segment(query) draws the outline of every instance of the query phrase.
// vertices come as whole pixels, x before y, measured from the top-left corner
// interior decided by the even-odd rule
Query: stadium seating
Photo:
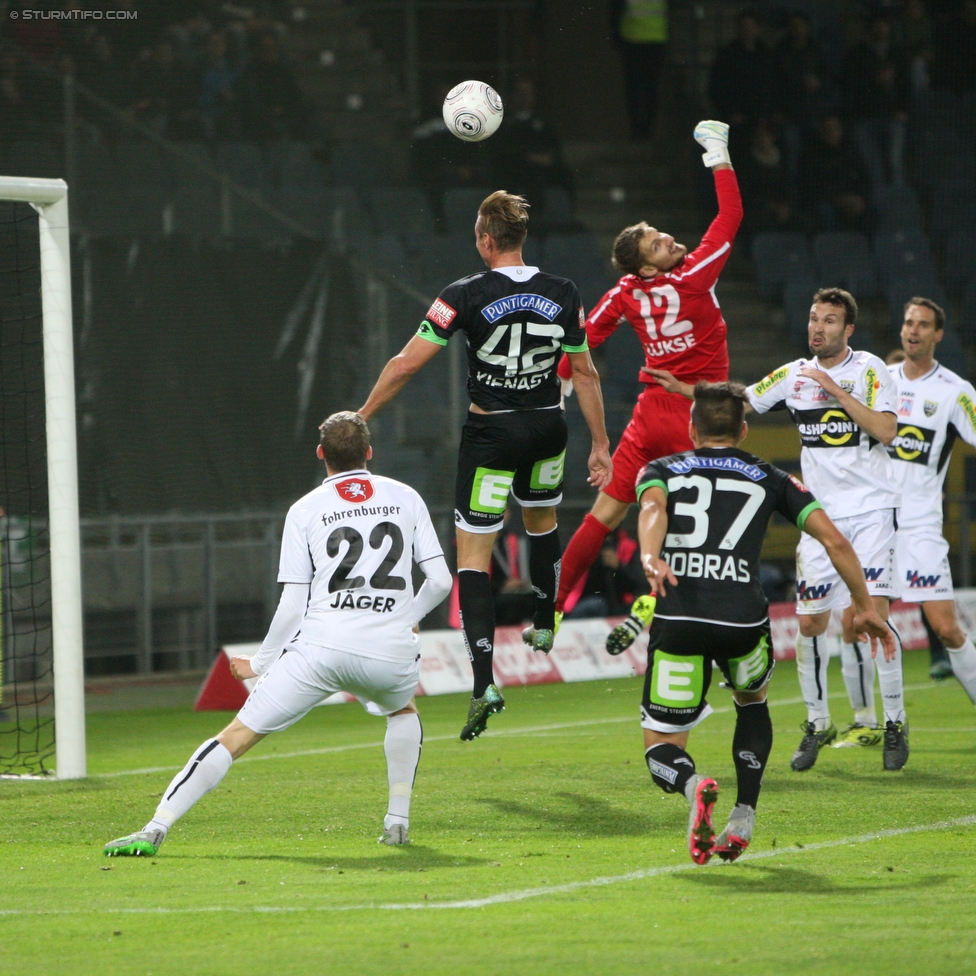
[[[962,308],[962,322],[961,333],[971,342],[976,340],[976,273],[969,280],[964,293]]]
[[[325,182],[324,167],[313,157],[311,145],[306,142],[290,140],[272,143],[266,148],[268,173],[272,181],[278,185],[293,184],[321,184]]]
[[[445,229],[448,234],[468,234],[473,233],[473,228],[480,203],[493,191],[487,187],[460,187],[446,190],[443,196],[442,210]]]
[[[820,280],[825,285],[839,285],[847,289],[860,298],[871,298],[877,293],[877,277],[874,259],[868,239],[863,234],[847,232],[822,233],[814,239],[813,248]]]
[[[808,326],[812,297],[819,287],[819,281],[812,273],[804,272],[791,277],[786,281],[784,289],[784,304],[786,316],[787,331],[791,342],[797,349],[808,350]]]
[[[331,167],[332,181],[339,186],[351,186],[365,189],[379,185],[385,185],[390,182],[386,154],[383,148],[372,144],[359,142],[345,142],[336,144],[332,152]]]
[[[64,178],[65,174],[64,156],[53,143],[38,141],[14,141],[8,145],[5,155],[6,172],[10,175],[50,178]]]
[[[930,223],[932,234],[937,240],[943,240],[954,233],[976,225],[976,180],[964,178],[939,180],[933,187]]]
[[[905,303],[914,296],[922,296],[932,299],[944,308],[948,309],[948,299],[944,289],[934,274],[921,274],[915,275],[907,274],[902,277],[887,284],[884,290],[891,314],[891,326],[893,331],[898,332],[901,328]]]
[[[757,283],[760,294],[764,299],[774,301],[781,297],[785,284],[790,278],[813,273],[814,265],[806,239],[802,234],[789,232],[769,232],[757,234],[752,240],[751,253],[756,269]]]
[[[402,188],[375,188],[371,190],[369,196],[374,225],[379,231],[397,233],[409,240],[430,236],[434,231],[434,221],[429,201],[425,193],[421,189],[406,187]]]
[[[542,251],[543,266],[547,272],[571,279],[578,285],[587,312],[599,300],[609,281],[609,274],[604,270],[606,262],[594,235],[586,233],[575,234],[551,234],[545,240]]]
[[[967,283],[976,277],[976,223],[967,229],[958,230],[947,237],[945,247],[946,282],[951,294],[960,295],[966,290]]]
[[[922,229],[924,225],[923,214],[916,195],[910,187],[900,186],[882,186],[874,188],[874,206],[878,221],[877,230],[882,233],[914,232]]]
[[[874,252],[877,266],[882,284],[885,289],[896,286],[907,278],[918,279],[937,279],[934,258],[926,237],[921,231],[909,232],[903,230],[892,233],[879,233],[874,238]]]
[[[474,246],[474,235],[470,229],[468,233],[443,236],[431,236],[424,241],[418,253],[421,266],[421,276],[430,291],[435,293],[441,290],[445,285],[458,279],[483,270],[484,266]]]
[[[271,181],[265,179],[266,171],[261,150],[257,143],[234,141],[236,142],[218,143],[215,148],[214,163],[216,168],[235,182],[252,189],[260,189]]]
[[[547,187],[544,192],[544,200],[543,215],[545,224],[550,227],[559,226],[566,227],[575,223],[574,211],[572,195],[566,190],[560,187]]]

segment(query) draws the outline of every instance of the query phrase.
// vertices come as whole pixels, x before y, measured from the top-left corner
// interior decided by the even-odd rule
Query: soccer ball
[[[443,119],[450,132],[463,141],[474,142],[484,140],[493,134],[499,127],[503,118],[503,104],[499,95],[487,84],[476,81],[466,81],[454,87],[447,95],[443,105]]]

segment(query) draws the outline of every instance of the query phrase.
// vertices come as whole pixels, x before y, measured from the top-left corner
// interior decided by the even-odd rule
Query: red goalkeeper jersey
[[[727,329],[715,292],[717,280],[729,256],[734,238],[744,215],[737,180],[732,169],[714,172],[719,211],[699,245],[668,273],[649,278],[626,274],[602,299],[587,318],[586,329],[590,349],[596,348],[626,321],[630,324],[644,349],[648,367],[667,370],[683,382],[720,381],[728,378],[729,361],[726,341]],[[559,371],[561,376],[569,377],[568,361],[565,356]],[[641,382],[657,384],[653,377],[641,372]]]

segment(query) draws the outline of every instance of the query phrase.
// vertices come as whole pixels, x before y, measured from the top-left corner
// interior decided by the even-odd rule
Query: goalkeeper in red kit
[[[560,616],[570,595],[598,555],[606,535],[620,524],[635,499],[635,480],[645,464],[657,458],[693,448],[689,437],[690,401],[659,383],[656,374],[663,370],[688,383],[728,380],[727,328],[715,294],[716,282],[729,256],[743,213],[740,193],[728,152],[728,124],[705,120],[697,125],[693,136],[706,150],[703,161],[713,172],[720,211],[696,249],[690,253],[670,235],[641,222],[620,232],[613,246],[613,263],[624,274],[587,317],[586,330],[590,350],[602,344],[624,321],[630,324],[645,350],[646,362],[639,379],[646,384],[613,457],[613,479],[600,493],[563,555],[556,609]],[[607,649],[617,654],[630,644],[653,613],[653,600],[644,596],[635,601],[630,617],[608,639]],[[564,355],[559,371],[562,378],[569,379],[568,359]]]

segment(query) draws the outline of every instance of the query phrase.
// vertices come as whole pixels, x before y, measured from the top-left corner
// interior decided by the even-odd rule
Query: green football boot
[[[461,732],[460,737],[463,741],[469,741],[481,735],[486,729],[489,716],[504,709],[504,699],[496,685],[490,683],[482,697],[471,699],[467,720]]]
[[[883,732],[881,728],[862,725],[855,723],[850,725],[837,735],[836,739],[832,744],[833,748],[853,747],[857,746],[868,747],[876,745],[881,742]]]
[[[109,842],[103,847],[103,854],[107,856],[155,856],[166,837],[164,830],[150,830],[137,832]]]
[[[605,648],[608,653],[615,656],[620,654],[630,647],[645,627],[649,625],[653,617],[656,605],[656,597],[649,595],[644,595],[637,598],[633,603],[628,617],[611,631],[606,640]]]

